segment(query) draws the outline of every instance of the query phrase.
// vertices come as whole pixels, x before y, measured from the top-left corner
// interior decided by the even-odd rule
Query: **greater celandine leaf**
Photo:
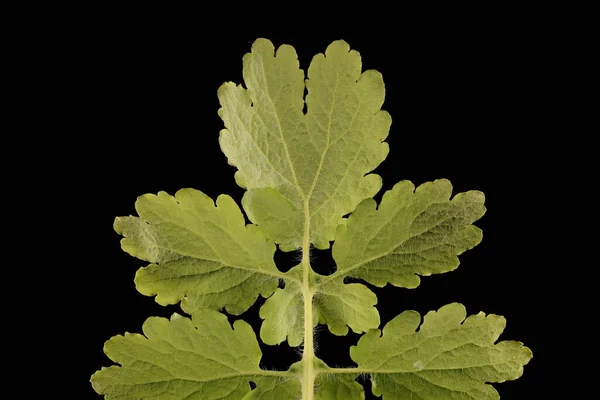
[[[467,317],[464,305],[453,303],[431,312],[424,317],[422,326],[420,315],[414,311],[405,311],[387,324],[382,331],[373,330],[361,337],[357,345],[350,348],[351,358],[358,363],[357,371],[370,374],[373,385],[373,393],[386,399],[427,399],[488,400],[500,398],[496,390],[487,382],[502,382],[520,377],[524,367],[532,357],[531,350],[518,341],[504,341],[495,343],[507,323],[503,317],[481,313]]]
[[[344,215],[352,211],[359,202],[376,194],[382,186],[381,178],[374,174],[366,175],[381,163],[388,154],[389,147],[383,140],[387,137],[391,122],[390,114],[380,109],[383,103],[385,91],[381,74],[372,70],[361,73],[361,57],[343,41],[333,42],[324,53],[314,57],[308,71],[306,104],[308,113],[303,114],[304,100],[304,74],[299,65],[295,50],[291,46],[283,45],[275,53],[273,44],[269,40],[259,39],[252,45],[252,52],[243,57],[243,73],[246,89],[231,83],[223,84],[218,93],[222,108],[218,111],[226,126],[220,135],[220,145],[230,164],[237,167],[236,182],[248,190],[244,196],[243,205],[251,221],[259,225],[285,251],[302,247],[306,219],[310,225],[310,240],[317,248],[326,249]]]
[[[419,275],[426,276],[450,271],[459,266],[458,255],[478,244],[482,237],[481,230],[472,224],[485,213],[484,198],[482,192],[474,191],[458,194],[451,199],[452,187],[449,181],[443,179],[423,184],[416,189],[410,181],[401,181],[384,194],[380,206],[371,198],[361,202],[345,224],[339,226],[332,252],[337,264],[336,272],[328,276],[314,275],[314,306],[318,318],[313,321],[313,327],[319,322],[328,325],[329,330],[336,335],[346,335],[349,327],[358,334],[379,326],[379,316],[374,307],[378,300],[373,292],[362,284],[343,284],[344,278],[348,276],[362,279],[376,286],[382,287],[389,283],[399,287],[416,288],[420,281]],[[302,313],[285,308],[287,324],[281,324],[281,316],[274,313],[281,298],[286,297],[285,304],[294,304],[293,310],[301,307],[303,293],[299,290],[278,289],[279,294],[268,299],[261,311],[261,317],[266,318],[262,330],[269,330],[269,335],[261,338],[268,344],[278,344],[291,336],[297,335],[290,345],[298,343],[300,338],[295,332],[303,326]],[[277,332],[271,329],[273,323],[278,323]]]
[[[143,326],[144,335],[130,334],[114,337],[105,344],[105,352],[114,361],[122,365],[101,369],[92,376],[93,387],[99,393],[106,394],[106,400],[144,399],[151,400],[202,400],[241,399],[251,393],[250,381],[255,382],[263,396],[247,398],[294,400],[302,393],[298,379],[289,379],[292,374],[276,371],[266,371],[259,368],[261,352],[250,324],[240,320],[233,323],[233,330],[225,315],[213,310],[205,309],[196,312],[191,320],[175,314],[170,320],[154,317],[148,319]]]
[[[452,195],[452,184],[444,178],[415,187],[410,181],[401,181],[384,194],[379,206],[372,198],[381,187],[381,177],[369,173],[386,158],[389,150],[385,141],[392,120],[387,112],[381,110],[385,93],[382,77],[377,71],[361,71],[361,56],[343,41],[333,42],[324,53],[315,56],[305,77],[292,46],[275,47],[267,39],[258,39],[243,60],[244,87],[226,82],[218,92],[225,129],[220,132],[220,145],[230,164],[236,167],[235,181],[247,190],[241,203],[252,224],[247,225],[239,207],[231,197],[222,194],[215,201],[196,189],[182,189],[173,196],[164,192],[144,195],[136,201],[137,216],[117,217],[114,229],[123,236],[122,248],[131,255],[151,263],[136,273],[136,288],[162,305],[179,303],[193,317],[149,318],[143,327],[144,335],[125,333],[106,342],[105,353],[120,366],[105,367],[92,376],[92,387],[109,400],[234,400],[364,400],[365,391],[355,378],[370,376],[374,393],[385,400],[408,399],[499,399],[497,391],[489,384],[519,378],[533,353],[517,341],[496,342],[506,323],[502,317],[480,313],[467,318],[464,306],[454,303],[426,315],[423,321],[417,312],[405,311],[380,330],[376,295],[362,283],[345,283],[345,277],[356,277],[381,288],[387,284],[416,289],[422,276],[450,272],[459,266],[458,256],[481,242],[482,231],[472,224],[485,214],[484,195],[477,190]],[[240,315],[254,303],[259,294],[267,299],[261,309],[260,339],[268,346],[288,341],[289,346],[303,346],[302,359],[285,371],[269,371],[259,368],[261,353],[253,330],[241,319],[230,325],[222,311]],[[334,334],[365,333],[350,351],[359,368],[331,368],[313,354],[314,328],[321,322]],[[327,249],[332,241],[337,270],[327,277],[313,272],[310,262],[310,246]],[[302,248],[302,261],[285,274],[277,269],[273,259],[277,244],[283,252]]]
[[[174,304],[180,301],[183,310],[189,314],[203,307],[219,310],[225,307],[231,314],[240,314],[248,309],[255,301],[258,295],[270,296],[277,287],[280,278],[286,276],[277,269],[273,260],[275,245],[266,239],[260,230],[255,225],[247,225],[239,208],[231,197],[223,195],[218,198],[216,203],[202,192],[192,189],[181,189],[174,197],[162,191],[156,195],[144,195],[137,199],[135,207],[140,217],[118,217],[115,222],[115,230],[125,237],[121,242],[122,248],[131,255],[153,263],[139,270],[135,279],[137,290],[146,295],[156,295],[156,301],[162,305]]]
[[[458,267],[459,261],[457,256],[480,243],[482,238],[481,229],[471,224],[485,214],[484,194],[476,190],[457,194],[451,200],[452,186],[448,180],[442,179],[420,185],[416,190],[410,181],[401,181],[383,195],[379,208],[373,199],[364,200],[352,214],[345,225],[340,225],[336,241],[332,251],[338,267],[337,273],[362,279],[378,287],[382,287],[389,283],[399,287],[414,288],[420,284],[419,275],[424,276],[451,271]]]

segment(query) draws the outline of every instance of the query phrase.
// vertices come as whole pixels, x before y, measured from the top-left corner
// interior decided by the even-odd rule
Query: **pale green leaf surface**
[[[332,281],[322,286],[315,292],[312,303],[313,311],[313,328],[319,323],[327,325],[331,333],[340,336],[347,335],[349,326],[355,333],[362,333],[379,326],[380,321],[378,311],[374,306],[377,302],[376,294],[362,284],[346,284],[336,281]],[[287,339],[290,346],[297,346],[302,343],[304,331],[304,313],[303,294],[297,285],[290,285],[283,289],[277,289],[274,295],[268,298],[260,310],[260,316],[265,320],[261,327],[261,338],[266,344],[273,345],[279,344]]]
[[[156,295],[156,301],[161,305],[173,304],[182,300],[181,308],[189,314],[202,307],[217,309],[225,307],[231,314],[240,314],[251,306],[259,294],[268,297],[276,289],[280,277],[286,276],[275,267],[273,259],[275,247],[255,225],[246,225],[240,210],[231,197],[223,195],[219,196],[216,203],[202,192],[191,189],[182,189],[172,196],[164,192],[139,197],[136,203],[136,210],[140,217],[120,217],[115,220],[115,230],[124,236],[121,243],[124,250],[134,256],[153,263],[147,267],[140,269],[136,275],[136,287],[141,293],[149,296]]]
[[[342,275],[360,278],[376,286],[382,287],[389,283],[399,287],[416,288],[420,282],[419,275],[424,276],[451,271],[459,266],[458,255],[478,244],[482,238],[481,230],[471,224],[485,214],[484,195],[478,191],[471,191],[455,195],[450,201],[452,187],[449,181],[442,179],[420,185],[416,190],[410,181],[401,181],[383,195],[382,201],[378,208],[374,199],[364,200],[351,215],[345,224],[339,225],[337,239],[332,250],[333,256],[337,264],[336,273],[321,280],[325,283]]]
[[[320,374],[315,381],[315,400],[364,400],[365,396],[364,389],[362,385],[355,381],[355,377],[343,374]]]
[[[302,388],[299,380],[296,376],[292,378],[274,379],[271,377],[262,377],[256,380],[257,387],[245,396],[244,396],[242,400],[298,400],[299,396],[302,392]]]
[[[506,323],[502,317],[480,313],[467,318],[463,305],[451,304],[422,318],[414,311],[403,312],[380,331],[376,295],[363,284],[343,282],[348,275],[381,287],[388,283],[409,289],[419,285],[421,276],[451,271],[459,265],[458,255],[481,242],[481,231],[473,225],[485,212],[483,193],[474,191],[454,195],[447,179],[426,183],[416,188],[404,180],[385,193],[378,207],[373,197],[381,187],[381,177],[369,173],[387,157],[388,145],[384,142],[392,120],[382,108],[385,92],[382,77],[377,71],[362,71],[361,56],[343,41],[337,41],[312,59],[305,82],[294,48],[285,44],[276,50],[270,41],[258,38],[242,62],[245,88],[228,82],[219,88],[220,116],[225,124],[218,141],[230,164],[236,167],[235,181],[247,190],[241,203],[253,225],[247,225],[240,209],[229,196],[219,196],[216,202],[198,190],[184,189],[171,196],[164,192],[141,196],[135,204],[139,217],[117,217],[114,230],[123,235],[122,248],[131,255],[152,263],[136,272],[136,289],[163,305],[181,303],[182,309],[192,315],[192,320],[175,314],[171,320],[150,317],[143,326],[144,335],[128,334],[110,339],[105,346],[105,353],[120,366],[105,368],[92,375],[92,387],[107,400],[365,400],[364,388],[354,380],[360,374],[371,375],[374,393],[386,400],[419,399],[488,400],[500,398],[491,383],[519,378],[532,353],[518,341],[496,342]],[[303,345],[303,358],[285,371],[260,370],[261,351],[249,324],[237,320],[232,327],[220,310],[239,315],[252,306],[259,294],[267,298],[260,310],[262,342],[272,346],[287,340],[291,346]],[[344,335],[351,329],[357,333],[367,332],[350,351],[359,368],[331,368],[314,355],[314,326],[325,323],[333,334]],[[309,247],[324,249],[334,240],[333,254],[338,270],[330,276],[318,275],[311,269]],[[284,252],[303,247],[302,262],[287,272],[280,272],[274,264],[275,242]]]
[[[379,326],[380,322],[379,314],[376,308],[374,307],[377,302],[377,297],[372,291],[362,284],[345,284],[340,281],[331,281],[326,284],[319,287],[314,296],[313,301],[314,312],[319,315],[319,322],[323,324],[327,324],[331,333],[340,336],[348,334],[348,326],[356,333],[362,333]]]
[[[285,289],[277,289],[273,295],[267,299],[260,309],[259,315],[264,320],[261,326],[260,335],[262,341],[269,345],[275,345],[279,344],[287,339],[289,346],[295,347],[300,345],[304,338],[304,307],[302,294],[298,286],[287,285]],[[317,326],[317,317],[315,313],[313,320],[313,326]]]
[[[314,57],[308,71],[306,104],[307,114],[303,113],[304,72],[299,68],[296,52],[291,46],[284,45],[275,50],[271,41],[258,39],[243,60],[243,77],[247,89],[228,82],[217,91],[222,108],[218,111],[226,126],[220,135],[220,145],[230,164],[237,167],[236,180],[240,186],[248,189],[243,204],[251,220],[263,228],[266,234],[287,251],[301,247],[305,230],[304,221],[309,219],[311,240],[317,248],[329,248],[329,242],[335,238],[335,229],[344,215],[352,211],[360,201],[374,195],[381,187],[381,178],[375,174],[365,175],[381,163],[388,153],[388,145],[382,142],[387,136],[391,122],[389,114],[381,109],[385,91],[381,75],[375,71],[367,71],[361,74],[361,59],[359,53],[351,50],[345,41],[334,41],[325,52]],[[255,189],[272,188],[279,193]]]
[[[248,189],[242,198],[242,205],[249,219],[254,222],[260,222],[261,227],[268,230],[269,236],[279,242],[281,251],[290,251],[299,248],[298,235],[303,233],[304,227],[304,215],[292,206],[289,200],[285,199],[275,190],[271,188]]]
[[[462,304],[452,303],[426,315],[420,328],[421,317],[416,311],[407,311],[390,321],[383,329],[383,334],[378,330],[369,331],[350,349],[351,357],[358,365],[357,371],[370,374],[373,385],[373,393],[377,396],[383,395],[383,400],[391,400],[409,398],[428,400],[446,399],[465,400],[485,400],[500,399],[497,391],[485,382],[500,382],[517,379],[523,372],[523,366],[527,364],[532,356],[530,349],[515,341],[504,341],[494,344],[505,327],[505,319],[500,316],[480,313],[466,318],[466,310]]]
[[[127,333],[123,336],[115,336],[105,344],[105,353],[115,362],[121,365],[103,368],[92,376],[92,385],[97,392],[105,395],[106,400],[236,400],[244,398],[262,400],[294,400],[302,393],[298,379],[289,380],[291,373],[260,370],[261,352],[250,324],[240,320],[234,322],[232,329],[225,315],[213,310],[204,309],[194,314],[191,320],[175,314],[170,320],[152,317],[145,322],[143,328],[144,335]],[[249,381],[255,382],[264,395],[250,397],[243,397],[250,393]]]

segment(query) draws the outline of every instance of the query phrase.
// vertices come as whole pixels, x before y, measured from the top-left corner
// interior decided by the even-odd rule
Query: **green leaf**
[[[298,400],[302,390],[298,378],[286,379],[274,379],[271,377],[262,377],[256,380],[258,387],[242,398],[242,400]]]
[[[488,400],[500,398],[496,390],[485,382],[502,382],[516,379],[522,375],[524,367],[532,357],[530,349],[515,341],[504,341],[494,344],[505,327],[505,318],[481,313],[467,317],[464,305],[453,303],[427,314],[420,328],[421,317],[416,311],[407,311],[390,321],[383,329],[383,334],[378,330],[368,331],[350,351],[352,359],[358,363],[357,372],[370,374],[373,385],[373,393],[386,399],[416,398],[426,400],[446,399],[467,400]]]
[[[283,289],[277,289],[273,296],[269,297],[260,309],[259,315],[264,320],[261,327],[260,334],[261,340],[268,345],[275,345],[279,344],[287,339],[289,346],[295,347],[300,345],[304,338],[304,311],[303,296],[299,286],[294,286]],[[313,327],[317,325],[317,317],[315,313],[313,320]]]
[[[298,379],[290,379],[293,375],[288,372],[260,370],[261,352],[250,324],[240,320],[234,322],[232,329],[225,315],[213,310],[204,309],[194,314],[191,320],[175,314],[170,320],[153,317],[148,319],[143,326],[144,335],[130,334],[114,337],[105,344],[105,353],[114,361],[122,365],[103,368],[92,376],[92,385],[97,392],[106,396],[106,400],[237,400],[242,399],[273,400],[277,399],[294,400],[302,393]],[[250,381],[256,383],[258,392],[251,393]]]
[[[248,218],[255,223],[259,223],[269,236],[279,244],[282,251],[290,251],[299,248],[302,238],[301,236],[304,231],[304,215],[277,191],[271,188],[260,188],[256,189],[251,189],[246,192],[242,200],[242,205],[247,214]]]
[[[382,186],[378,175],[365,175],[376,167],[388,154],[388,147],[383,141],[387,135],[391,121],[389,114],[380,110],[385,92],[381,75],[375,71],[361,72],[361,56],[342,41],[333,42],[323,54],[315,56],[308,70],[307,91],[307,115],[302,113],[304,84],[294,48],[283,45],[275,52],[271,41],[258,39],[252,46],[252,52],[244,56],[243,73],[247,89],[228,82],[218,90],[222,107],[219,112],[227,128],[220,133],[220,144],[230,163],[238,168],[236,179],[241,186],[248,189],[242,202],[250,220],[257,224],[285,251],[299,248],[309,225],[310,241],[318,248],[328,248],[338,224],[343,222],[342,216],[352,211],[361,200],[373,196]],[[376,298],[367,288],[343,285],[341,279],[315,293],[314,308],[319,322],[329,325],[331,331],[339,335],[345,334],[349,326],[358,333],[378,326],[379,318],[375,308]],[[267,318],[261,330],[261,338],[268,344],[280,343],[287,337],[291,345],[298,345],[303,336],[297,332],[303,325],[303,293],[297,288],[290,291],[282,290],[266,302],[260,316]]]
[[[451,271],[459,266],[458,255],[478,244],[482,238],[481,230],[471,224],[485,214],[484,195],[477,190],[458,194],[451,200],[452,187],[449,181],[443,179],[422,184],[416,190],[410,181],[402,181],[385,193],[378,208],[373,198],[363,201],[351,215],[346,224],[340,225],[335,243],[332,250],[337,266],[337,272],[322,281],[327,281],[341,275],[359,278],[381,288],[388,283],[399,287],[416,288],[420,282],[419,275],[424,276]]]
[[[481,242],[481,230],[472,224],[485,214],[483,193],[474,190],[452,196],[452,185],[445,179],[418,186],[404,180],[385,193],[379,206],[371,197],[381,188],[381,177],[370,173],[389,153],[385,140],[392,120],[381,108],[385,92],[381,75],[375,71],[361,72],[361,56],[342,41],[336,41],[311,61],[306,82],[293,48],[284,44],[276,51],[271,42],[259,38],[242,62],[246,88],[227,82],[218,92],[225,129],[220,132],[220,145],[230,164],[238,168],[234,179],[247,190],[241,202],[252,224],[247,225],[239,207],[230,197],[221,194],[216,202],[198,190],[184,189],[171,196],[164,192],[141,196],[135,204],[139,217],[117,217],[114,230],[123,235],[122,246],[127,253],[152,263],[136,272],[136,289],[163,305],[181,302],[182,309],[192,315],[192,320],[175,314],[171,320],[151,318],[143,325],[144,336],[126,333],[107,342],[104,352],[119,365],[101,369],[91,378],[94,389],[108,400],[364,400],[364,389],[354,378],[370,375],[374,392],[385,400],[408,399],[497,400],[498,394],[489,383],[519,378],[532,355],[519,341],[496,342],[505,325],[503,317],[481,313],[467,318],[463,305],[451,304],[426,315],[420,328],[421,317],[414,311],[406,311],[388,323],[381,334],[376,295],[365,285],[343,281],[350,276],[380,287],[389,284],[409,288],[418,287],[421,276],[451,271],[459,265],[458,255]],[[259,313],[263,321],[259,335],[267,346],[287,341],[292,346],[302,346],[302,359],[285,371],[260,370],[261,353],[252,328],[241,320],[230,326],[222,310],[240,315],[254,303],[259,294],[267,298]],[[314,329],[321,322],[335,335],[367,332],[350,351],[359,368],[330,368],[314,354],[316,336]],[[311,266],[311,247],[327,249],[332,241],[337,270],[327,277],[314,272]],[[273,260],[276,244],[284,251],[303,248],[300,263],[285,273],[278,270]]]
[[[314,307],[320,323],[327,324],[330,331],[337,335],[345,335],[349,327],[358,334],[379,326],[379,316],[374,306],[377,302],[375,294],[362,284],[343,284],[345,276],[360,278],[377,286],[384,286],[388,282],[394,285],[411,288],[418,286],[420,279],[416,274],[425,275],[450,271],[456,268],[459,263],[457,255],[481,242],[481,230],[471,224],[485,213],[483,193],[476,191],[458,194],[451,201],[452,186],[446,179],[422,184],[416,191],[411,182],[402,181],[385,193],[378,210],[373,199],[364,200],[351,215],[347,221],[338,227],[338,236],[332,250],[338,271],[329,276],[314,275]],[[289,330],[288,335],[293,335],[292,331],[302,326],[302,321],[291,320],[291,324],[283,326]]]
[[[367,71],[361,74],[361,59],[359,53],[350,49],[345,41],[334,41],[325,52],[314,57],[308,71],[306,104],[308,113],[303,113],[304,72],[299,68],[296,52],[291,46],[283,45],[275,52],[272,42],[260,38],[253,44],[251,53],[245,55],[243,61],[243,75],[247,90],[232,83],[226,83],[219,89],[218,94],[222,107],[218,112],[227,127],[220,133],[220,145],[230,164],[238,168],[235,177],[239,185],[249,190],[244,197],[243,205],[250,219],[264,229],[265,233],[287,251],[301,247],[306,223],[310,224],[310,240],[317,248],[326,249],[335,237],[335,229],[344,215],[352,211],[360,201],[374,195],[381,187],[381,178],[374,174],[366,175],[384,160],[388,153],[388,145],[382,142],[387,136],[391,122],[390,114],[380,110],[385,92],[381,75],[375,71]]]
[[[365,400],[365,395],[363,386],[354,380],[354,377],[340,374],[320,374],[315,381],[316,392],[315,393],[315,400]]]
[[[377,302],[377,297],[372,291],[362,284],[345,284],[340,281],[331,281],[326,284],[319,287],[315,292],[313,300],[313,306],[316,312],[319,316],[319,322],[323,324],[327,324],[331,333],[340,336],[348,334],[348,326],[356,333],[362,333],[379,326],[380,320],[377,310],[374,306]]]
[[[286,276],[277,269],[273,260],[275,246],[265,238],[261,231],[254,225],[245,226],[244,217],[231,197],[223,195],[219,196],[216,203],[202,192],[191,189],[182,189],[173,197],[164,192],[139,197],[136,203],[136,209],[140,217],[122,217],[115,220],[115,230],[124,236],[121,243],[124,250],[134,256],[153,263],[147,267],[140,269],[136,275],[136,287],[141,293],[149,296],[157,295],[156,300],[161,305],[173,304],[181,300],[183,310],[189,314],[201,308],[220,309],[226,307],[231,314],[241,314],[253,304],[259,294],[268,297],[277,287],[280,278]]]
[[[347,335],[349,326],[355,333],[362,333],[379,326],[380,321],[378,312],[374,306],[377,302],[376,295],[362,284],[345,284],[336,281],[332,281],[315,291],[312,304],[313,310],[313,315],[312,327],[316,327],[318,323],[326,324],[332,333],[339,336]],[[265,320],[261,328],[261,338],[266,344],[273,345],[279,344],[287,339],[290,346],[297,346],[302,343],[304,332],[304,311],[303,294],[299,286],[295,285],[284,289],[278,289],[265,303],[260,310],[260,317]]]

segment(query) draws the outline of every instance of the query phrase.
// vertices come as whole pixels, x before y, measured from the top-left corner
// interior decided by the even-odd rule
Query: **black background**
[[[257,37],[269,37],[275,45],[292,44],[299,54],[301,68],[306,70],[314,53],[322,52],[334,39],[344,39],[363,56],[363,68],[381,71],[386,85],[385,108],[394,120],[387,140],[391,153],[375,171],[383,177],[383,188],[376,198],[404,178],[416,184],[447,177],[458,192],[477,188],[486,194],[487,214],[475,224],[484,230],[483,243],[461,256],[461,267],[450,273],[423,278],[418,289],[375,288],[383,324],[407,308],[423,314],[452,302],[464,303],[469,314],[481,311],[506,316],[507,327],[501,339],[520,340],[533,349],[534,357],[519,380],[494,385],[504,399],[522,399],[539,393],[546,358],[540,277],[544,267],[537,257],[542,248],[532,240],[541,228],[540,195],[535,183],[540,171],[530,155],[545,111],[540,105],[548,89],[542,84],[546,80],[540,47],[545,38],[536,32],[514,33],[513,27],[501,24],[487,30],[484,23],[477,28],[424,26],[415,30],[367,36],[355,30],[309,37],[302,34],[279,35],[267,30],[203,31],[171,21],[123,23],[109,19],[75,48],[72,67],[81,81],[75,92],[82,132],[74,158],[84,171],[87,179],[77,180],[78,168],[68,168],[85,200],[85,224],[94,237],[82,239],[87,256],[82,299],[89,311],[79,317],[86,329],[84,364],[77,372],[85,383],[96,369],[112,364],[102,352],[103,341],[126,331],[137,333],[148,316],[168,316],[179,310],[178,306],[162,307],[136,291],[133,282],[135,271],[146,264],[122,252],[112,225],[115,216],[135,214],[134,203],[137,196],[162,190],[172,193],[185,186],[199,189],[214,198],[224,192],[239,202],[244,192],[233,181],[234,168],[228,165],[218,146],[218,135],[223,126],[218,116],[217,88],[225,81],[241,82],[241,59]],[[334,366],[352,366],[347,349],[359,339],[356,333],[338,339],[321,327],[317,355]],[[284,369],[299,358],[295,350],[283,345],[274,347],[262,346],[264,367]],[[259,330],[258,309],[263,299],[242,316]],[[333,265],[327,252],[317,252],[317,264]],[[88,384],[85,398],[99,398]],[[286,265],[286,256],[276,255],[279,265]]]

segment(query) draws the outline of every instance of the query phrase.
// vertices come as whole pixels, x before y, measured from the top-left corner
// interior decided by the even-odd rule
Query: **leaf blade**
[[[136,287],[143,295],[157,295],[156,300],[159,304],[166,305],[182,301],[182,309],[190,314],[203,306],[215,309],[227,308],[230,313],[240,314],[252,305],[259,293],[267,298],[276,288],[280,278],[295,279],[278,271],[273,260],[275,247],[256,226],[246,225],[240,209],[229,196],[219,196],[216,203],[202,192],[191,189],[182,189],[173,196],[161,191],[156,195],[142,195],[136,203],[136,209],[140,217],[120,217],[115,220],[115,230],[124,236],[122,246],[125,251],[138,258],[153,262],[136,273]]]
[[[287,372],[264,371],[259,368],[261,352],[250,325],[243,321],[236,321],[232,330],[225,315],[213,310],[203,309],[194,314],[191,320],[176,314],[170,319],[150,317],[143,326],[144,336],[137,334],[129,334],[114,337],[105,344],[105,352],[114,361],[122,365],[103,368],[92,376],[92,385],[99,394],[104,394],[107,400],[132,400],[141,398],[154,400],[239,399],[250,393],[249,381],[262,382],[267,387],[277,385],[279,381],[289,379],[291,374]],[[293,380],[287,384],[288,393],[293,384]],[[298,384],[295,388],[297,396],[300,389]],[[259,395],[256,399],[271,399]]]
[[[276,52],[271,42],[260,38],[253,44],[252,51],[244,57],[244,80],[248,89],[229,83],[219,88],[219,97],[222,107],[218,113],[226,124],[220,135],[221,149],[228,158],[229,163],[237,167],[236,180],[243,187],[249,189],[251,198],[243,204],[251,220],[263,228],[266,234],[287,251],[302,246],[305,218],[310,220],[311,243],[324,250],[335,237],[335,229],[344,214],[351,212],[360,201],[373,195],[381,188],[381,178],[373,174],[365,176],[384,160],[389,150],[383,141],[387,135],[391,121],[389,114],[380,110],[385,92],[381,75],[375,71],[361,72],[361,56],[342,41],[333,42],[323,54],[315,56],[308,70],[307,91],[307,114],[303,113],[303,71],[299,69],[296,53],[290,46],[281,46]],[[270,209],[286,210],[275,220],[265,211]],[[280,199],[265,191],[251,191],[266,188],[279,192]],[[281,230],[280,221],[293,222],[286,230]]]
[[[351,347],[350,353],[353,360],[359,364],[357,371],[371,374],[374,395],[384,395],[382,399],[414,396],[427,400],[452,398],[462,400],[478,399],[483,400],[500,398],[495,389],[485,382],[500,382],[517,379],[523,372],[523,366],[527,364],[532,356],[531,350],[519,342],[505,341],[494,344],[505,327],[505,321],[502,317],[480,313],[466,318],[466,310],[462,304],[452,303],[426,315],[422,324],[418,313],[411,311],[404,312],[387,324],[382,333],[378,330],[371,331],[362,337],[356,346]]]
[[[385,193],[378,209],[374,200],[370,199],[363,201],[352,214],[346,224],[338,226],[338,238],[331,251],[339,269],[329,278],[322,279],[323,284],[338,275],[350,276],[362,279],[376,286],[382,287],[389,283],[399,287],[416,288],[420,282],[419,275],[423,276],[451,271],[458,267],[459,263],[458,255],[478,244],[482,237],[481,230],[471,224],[485,214],[484,197],[481,192],[473,191],[458,194],[450,200],[452,187],[449,181],[442,179],[424,184],[415,189],[410,181],[402,181],[395,185],[393,189]]]

